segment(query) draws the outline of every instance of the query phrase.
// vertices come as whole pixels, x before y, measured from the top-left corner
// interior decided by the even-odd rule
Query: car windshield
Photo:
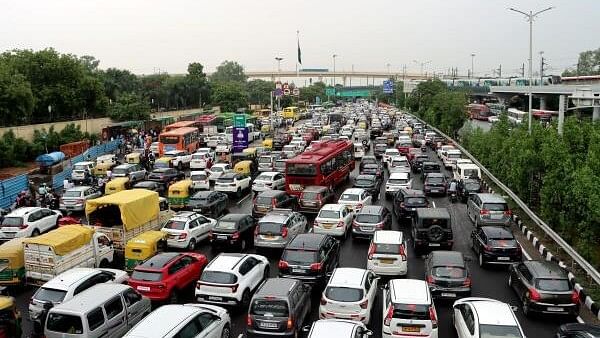
[[[436,184],[443,183],[443,181],[444,181],[442,177],[433,177],[429,176],[431,177],[427,177],[427,183],[432,184]]]
[[[49,331],[62,333],[70,335],[75,334],[79,335],[83,334],[83,327],[81,317],[74,315],[51,312],[48,316],[46,324],[46,329]]]
[[[290,249],[284,251],[282,258],[283,260],[293,264],[293,263],[304,264],[309,263],[313,263],[317,261],[317,251],[293,250],[288,250]]]
[[[73,170],[80,170],[82,171],[87,169],[90,167],[87,165],[74,165],[73,168]]]
[[[255,315],[271,317],[288,317],[289,314],[287,302],[283,300],[263,299],[256,299],[252,304],[251,309],[251,313]]]
[[[290,163],[289,164],[288,162],[286,169],[286,171],[287,175],[296,176],[312,176],[316,175],[316,166],[313,164]]]
[[[301,195],[301,199],[304,200],[317,200],[319,193],[315,192],[303,192]]]
[[[255,181],[266,181],[271,182],[273,180],[273,176],[272,175],[262,174],[257,177],[256,177]]]
[[[356,302],[360,301],[363,297],[363,290],[361,289],[345,287],[336,287],[332,286],[327,288],[325,291],[325,296],[329,299],[336,301],[343,302]]]
[[[570,291],[571,287],[569,281],[566,279],[537,279],[537,289],[544,291],[557,292],[561,292]]]
[[[484,324],[480,324],[479,328],[480,338],[521,338],[523,337],[518,327],[514,326]]]
[[[374,181],[369,179],[356,179],[355,181],[355,185],[358,186],[370,186],[374,184]]]
[[[5,217],[3,221],[2,222],[2,226],[11,227],[17,226],[21,226],[23,223],[23,218],[21,217]]]
[[[283,224],[279,223],[269,222],[260,222],[258,225],[260,234],[277,234],[281,233],[281,231]]]
[[[207,175],[205,174],[193,174],[195,175],[191,175],[191,177],[190,177],[192,181],[202,181],[207,179]]]
[[[358,194],[354,194],[344,193],[339,199],[339,201],[344,201],[351,202],[360,201],[360,195]]]
[[[160,272],[154,272],[146,271],[134,270],[131,276],[131,279],[141,281],[145,281],[152,282],[161,281],[162,279],[162,273]]]
[[[400,244],[382,243],[376,243],[375,246],[375,250],[374,252],[378,254],[399,254],[400,252]]]
[[[269,156],[261,156],[258,161],[260,163],[270,163],[272,162],[272,158]]]
[[[228,230],[236,230],[237,228],[237,223],[233,221],[227,221],[219,220],[215,228],[219,229]]]
[[[42,287],[38,289],[33,297],[34,299],[39,301],[57,303],[62,302],[67,293],[67,291],[49,288]]]
[[[213,166],[210,170],[213,172],[223,172],[224,170],[224,168],[220,166]]]
[[[481,187],[479,183],[469,183],[465,184],[465,190],[472,191],[478,191],[480,188]]]
[[[467,273],[465,269],[461,267],[449,266],[437,266],[432,268],[432,275],[433,275],[440,278],[453,278],[453,279],[466,277]]]
[[[163,227],[164,229],[177,230],[184,230],[186,222],[184,221],[182,221],[170,220],[166,222]]]
[[[63,197],[81,197],[81,195],[82,191],[74,190],[67,190],[63,195]]]
[[[425,197],[406,197],[404,201],[405,205],[422,205],[427,203],[427,201]]]
[[[486,203],[483,205],[483,209],[489,210],[492,211],[504,211],[508,210],[508,205],[504,203]]]
[[[200,280],[204,282],[210,283],[221,284],[235,284],[237,281],[237,277],[233,274],[228,272],[214,271],[205,270],[201,275]]]
[[[366,223],[373,224],[381,222],[381,217],[380,215],[368,214],[358,214],[355,219],[357,223]]]
[[[336,210],[321,210],[319,213],[318,218],[335,219],[339,219],[340,217],[340,212]]]
[[[386,183],[393,185],[401,185],[406,184],[408,183],[408,179],[388,179],[388,182]]]
[[[489,240],[489,244],[493,247],[516,247],[518,246],[517,241],[513,238],[490,238]]]

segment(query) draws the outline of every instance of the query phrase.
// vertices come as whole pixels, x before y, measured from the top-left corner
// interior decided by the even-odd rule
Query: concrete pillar
[[[560,95],[559,98],[559,105],[558,126],[558,134],[561,135],[563,134],[564,124],[564,120],[565,112],[567,104],[567,99],[566,95]]]
[[[546,97],[544,96],[540,96],[540,108],[538,109],[542,110],[546,110]]]
[[[600,120],[600,107],[596,106],[597,107],[593,107],[593,112],[592,119],[593,121],[597,121]]]

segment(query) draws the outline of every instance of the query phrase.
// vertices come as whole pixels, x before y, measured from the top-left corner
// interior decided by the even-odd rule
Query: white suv
[[[406,275],[408,267],[407,260],[407,250],[402,231],[384,230],[377,230],[374,234],[369,247],[367,262],[367,268],[378,275]]]
[[[385,194],[386,198],[390,198],[401,189],[404,188],[408,189],[412,189],[412,181],[410,177],[410,173],[406,172],[395,172],[390,174],[386,183],[385,190]]]
[[[392,279],[386,286],[383,291],[383,317],[382,338],[405,337],[414,336],[432,338],[438,338],[438,325],[437,314],[429,288],[426,282],[422,280],[408,279]]]
[[[215,181],[222,175],[233,171],[231,164],[227,163],[216,163],[218,164],[214,164],[211,168],[206,170],[209,174],[209,180],[211,181]]]
[[[283,173],[268,171],[270,172],[262,172],[259,176],[254,179],[252,187],[252,191],[257,192],[261,192],[267,190],[285,190],[285,178]]]
[[[490,337],[526,337],[510,305],[493,299],[472,297],[456,300],[453,305],[453,325],[459,338]]]
[[[354,214],[349,208],[344,205],[338,204],[325,204],[320,210],[314,221],[313,228],[313,232],[317,234],[326,234],[334,236],[346,236],[352,225]]]
[[[54,228],[58,223],[58,219],[63,215],[58,211],[54,211],[46,208],[36,207],[24,207],[17,209],[5,216],[0,227],[0,240],[8,240],[19,237],[35,237]]]
[[[361,210],[363,206],[372,204],[372,197],[366,190],[359,188],[349,188],[344,191],[340,196],[337,203],[347,206],[350,209],[357,213]]]
[[[180,248],[186,248],[191,251],[194,250],[197,243],[207,238],[211,230],[213,229],[217,222],[215,219],[208,218],[198,213],[186,211],[181,211],[176,214],[165,223],[161,230],[168,234],[167,243],[167,247]]]
[[[225,305],[241,306],[245,309],[247,309],[253,294],[263,281],[269,278],[270,266],[267,258],[262,255],[234,253],[221,253],[208,264],[202,273],[197,283],[195,290],[195,296],[198,302],[203,303],[209,303]]]
[[[328,319],[332,318],[353,320],[361,322],[365,324],[369,324],[371,311],[377,294],[377,288],[378,278],[372,271],[356,268],[336,268],[333,272],[323,292],[320,303],[319,312],[319,319]]]

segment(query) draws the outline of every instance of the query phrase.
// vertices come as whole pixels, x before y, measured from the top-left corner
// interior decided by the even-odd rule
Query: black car
[[[132,187],[132,188],[137,189],[144,189],[157,192],[158,194],[162,196],[164,195],[166,191],[165,184],[156,181],[152,181],[144,180],[146,181],[142,181],[135,183]]]
[[[421,167],[422,177],[421,175],[421,180],[424,181],[427,174],[432,173],[441,173],[441,168],[439,163],[428,161],[424,161]]]
[[[560,326],[557,333],[555,337],[558,338],[600,338],[600,326],[582,323],[568,323]]]
[[[510,264],[522,261],[522,251],[519,244],[510,230],[503,227],[491,226],[484,226],[474,230],[471,234],[472,240],[472,248],[478,256],[479,265],[483,267],[489,264]]]
[[[369,205],[363,207],[356,215],[352,225],[352,239],[360,237],[369,237],[373,236],[374,232],[378,230],[391,230],[392,222],[392,217],[387,207],[376,205]]]
[[[454,242],[450,214],[446,208],[421,208],[416,210],[416,214],[412,221],[412,227],[411,231],[413,246],[416,251],[429,248],[444,249],[451,250]]]
[[[428,198],[422,190],[401,189],[394,195],[393,208],[393,212],[398,219],[399,223],[406,219],[412,219],[416,215],[416,211],[420,208],[428,208],[430,204]]]
[[[193,195],[189,200],[188,205],[188,209],[192,210],[208,217],[214,218],[218,217],[226,212],[229,199],[227,194],[221,192],[211,191],[200,191]]]
[[[254,234],[254,230],[257,222],[249,214],[228,214],[218,219],[217,223],[209,235],[210,242],[213,248],[220,247],[237,247],[242,252],[253,244]]]
[[[529,260],[511,265],[509,272],[509,277],[508,284],[516,292],[518,299],[521,299],[522,303],[523,315],[528,316],[533,313],[553,315],[565,315],[571,318],[577,317],[579,312],[579,293],[574,289],[574,285],[569,279],[567,271],[554,262],[544,261]]]
[[[424,154],[419,154],[414,157],[410,163],[411,165],[411,170],[415,173],[421,172],[423,167],[423,163],[429,161],[429,159],[428,155]]]
[[[378,164],[379,162],[374,156],[370,156],[370,155],[368,156],[364,156],[361,158],[361,162],[359,166],[359,171],[362,170],[363,167],[368,164]]]
[[[360,174],[363,175],[374,175],[380,179],[381,180],[383,180],[384,171],[382,166],[378,163],[369,163],[371,164],[367,164],[360,169]]]
[[[303,324],[309,320],[311,305],[311,287],[296,279],[286,278],[269,278],[258,288],[251,301],[248,310],[246,330],[247,337],[281,336],[290,337],[298,336],[298,334],[302,329]]]
[[[375,144],[373,153],[376,158],[382,158],[383,154],[388,147],[388,144],[378,143],[376,144]]]
[[[150,172],[147,178],[148,180],[160,182],[164,183],[168,183],[174,181],[180,180],[185,178],[185,173],[181,172],[174,168],[158,168]]]
[[[468,199],[469,195],[482,192],[482,188],[481,183],[478,179],[464,179],[460,180],[457,186],[457,190],[459,198],[465,203]]]
[[[294,211],[297,207],[297,200],[296,196],[288,195],[285,191],[275,190],[266,190],[261,192],[254,198],[253,202],[252,217],[258,218],[263,216],[274,208],[293,209]]]
[[[432,295],[435,298],[453,299],[467,297],[471,296],[471,276],[464,257],[462,253],[457,251],[432,251],[427,257],[425,264],[425,270],[426,280]]]
[[[448,184],[444,175],[440,173],[428,173],[425,178],[423,189],[426,195],[446,195],[448,186]]]
[[[365,190],[372,196],[374,201],[378,201],[381,190],[381,179],[374,175],[359,175],[354,179],[353,188],[360,188]]]
[[[371,139],[375,139],[375,138],[383,135],[383,129],[384,128],[375,126],[376,127],[372,127],[370,131],[371,131],[371,135],[370,137]]]
[[[338,241],[331,236],[322,234],[307,233],[305,234],[298,234],[284,249],[278,265],[279,271],[279,277],[294,278],[310,284],[315,284],[324,285],[327,279],[327,275],[339,266],[339,254],[340,246]]]

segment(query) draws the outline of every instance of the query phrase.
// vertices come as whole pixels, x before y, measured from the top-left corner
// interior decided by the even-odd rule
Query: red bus
[[[483,104],[469,104],[467,107],[468,112],[469,116],[470,119],[474,119],[488,121],[488,117],[492,115],[490,108],[487,105]]]
[[[287,193],[299,196],[304,188],[311,185],[324,186],[333,188],[348,178],[355,167],[354,150],[354,146],[352,142],[347,140],[331,140],[328,141],[316,143],[312,149],[304,152],[291,159],[286,161],[286,189]]]
[[[185,127],[161,133],[159,136],[159,154],[162,156],[165,152],[175,150],[182,150],[190,154],[194,153],[198,148],[199,144],[198,137],[199,135],[198,128],[192,127]]]
[[[179,128],[184,128],[189,127],[198,128],[203,124],[199,121],[189,121],[185,120],[187,121],[179,121],[168,125],[164,127],[162,131],[164,132],[168,132]]]

